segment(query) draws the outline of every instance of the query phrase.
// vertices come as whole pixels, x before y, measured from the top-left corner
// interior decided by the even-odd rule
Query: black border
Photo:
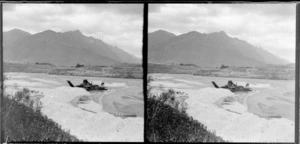
[[[143,84],[144,102],[144,142],[146,142],[146,128],[147,114],[147,107],[146,109],[147,103],[147,83],[148,65],[148,4],[144,4],[144,8],[143,29],[143,48],[142,52],[143,68]]]
[[[3,71],[3,14],[2,10],[3,12],[3,6],[1,2],[0,5],[0,56],[1,54],[0,59],[1,64],[0,69],[1,67],[0,72],[1,72],[0,77],[1,82],[0,87],[1,85],[0,92],[1,93],[0,100],[0,106],[1,106],[0,108],[2,109],[2,97],[4,92],[3,89],[4,91],[3,87],[4,89],[3,82],[3,74],[4,76]],[[2,115],[1,113],[0,124],[1,131],[0,133],[2,133]],[[0,144],[2,139],[2,134],[0,134]]]
[[[300,50],[299,43],[300,45],[300,3],[297,3],[296,8],[296,59],[295,63],[296,65],[295,82],[296,80],[295,91],[296,91],[295,94],[295,143],[298,144],[299,142],[299,108],[299,88],[300,90],[299,83],[299,70],[300,60],[299,56]]]
[[[123,5],[130,4],[139,4],[144,9],[140,12],[143,13],[143,26],[142,33],[141,33],[143,37],[142,40],[143,44],[142,45],[142,56],[143,82],[144,106],[144,126],[143,133],[144,131],[143,138],[143,142],[129,142],[131,141],[125,142],[110,141],[96,142],[87,142],[83,141],[73,142],[62,141],[56,142],[57,141],[50,142],[52,141],[42,142],[21,141],[15,142],[9,142],[12,143],[145,143],[145,127],[146,117],[145,119],[146,114],[146,110],[145,105],[146,107],[147,81],[144,79],[147,79],[147,68],[148,64],[147,57],[147,43],[148,39],[147,35],[145,38],[145,36],[148,32],[148,5],[144,3],[106,3],[108,2],[101,3],[97,2],[94,4],[125,4]],[[3,75],[4,77],[3,68],[3,4],[51,4],[82,4],[93,4],[85,2],[81,3],[69,3],[61,1],[58,2],[60,3],[48,1],[40,1],[34,2],[36,1],[31,1],[21,2],[23,1],[4,2],[0,0],[0,32],[1,30],[0,39],[0,69],[0,81],[1,79],[0,86],[0,95],[1,93],[0,100],[0,106],[3,106],[2,105],[2,100],[4,92],[3,89]],[[2,120],[2,115],[1,115],[0,122],[1,126],[0,127],[0,144],[2,144],[1,137],[2,139],[2,125],[1,118]],[[1,110],[0,113],[1,114]]]
[[[178,2],[175,0],[165,0],[161,2],[162,1],[156,0],[146,0],[146,1],[150,2],[146,4],[290,4],[295,3],[296,5],[296,15],[295,20],[296,18],[295,25],[296,29],[295,39],[296,37],[295,56],[296,54],[295,61],[295,115],[294,138],[294,142],[291,143],[294,144],[299,144],[300,139],[299,130],[300,132],[299,123],[299,107],[300,85],[299,87],[300,73],[300,2],[298,1],[247,1],[204,1],[188,0],[186,1],[178,0]],[[256,143],[254,142],[229,142],[231,143]],[[145,142],[150,142],[146,139],[146,135],[144,134],[145,135],[144,140],[145,138]],[[274,142],[277,143],[289,143],[287,142]],[[202,142],[196,142],[199,143],[204,143]],[[258,142],[260,143],[264,143],[265,142]],[[265,143],[270,143],[271,142],[267,142]],[[228,142],[224,142],[227,143],[229,143]],[[147,49],[148,51],[148,46]]]
[[[0,100],[2,106],[3,86],[3,38],[3,3],[49,3],[66,4],[75,3],[73,4],[88,3],[97,3],[102,4],[100,3],[113,4],[134,4],[132,3],[144,5],[143,14],[143,43],[142,56],[143,65],[142,63],[143,69],[143,83],[144,103],[145,107],[144,108],[144,142],[134,142],[137,143],[145,143],[150,142],[146,138],[146,133],[145,126],[147,118],[146,110],[147,102],[147,76],[148,68],[147,70],[148,62],[148,54],[147,56],[148,50],[148,10],[149,4],[163,4],[168,3],[173,4],[177,3],[188,4],[244,4],[280,4],[297,3],[296,7],[296,51],[295,49],[296,55],[296,59],[295,66],[296,64],[295,83],[296,83],[295,88],[295,143],[298,144],[299,142],[299,95],[300,85],[299,87],[300,71],[299,67],[300,65],[300,55],[299,57],[300,51],[300,4],[295,1],[285,2],[287,1],[259,1],[255,2],[247,1],[210,1],[188,0],[162,0],[164,1],[156,0],[97,0],[74,0],[42,1],[44,0],[37,1],[31,0],[33,1],[14,1],[0,0],[0,34],[0,73],[1,71],[0,78],[1,81],[0,86],[0,91],[1,95]],[[132,142],[118,142],[121,143],[134,143]],[[0,118],[1,127],[2,129],[2,123]],[[0,133],[0,142],[2,136]],[[92,142],[85,142],[88,143],[94,143]],[[107,143],[106,141],[102,143]]]

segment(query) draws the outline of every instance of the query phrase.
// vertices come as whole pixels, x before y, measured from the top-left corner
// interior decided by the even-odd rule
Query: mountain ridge
[[[19,31],[14,29],[3,33],[4,57],[4,61],[19,62],[44,62],[51,63],[55,65],[74,65],[78,63],[88,65],[108,65],[120,63],[139,63],[136,57],[117,47],[112,46],[106,43],[99,39],[90,36],[86,36],[79,31],[81,30],[77,30],[62,32],[57,32],[53,30],[46,30],[34,34],[26,35],[21,34],[27,31]],[[18,39],[13,41],[14,37],[21,37]]]
[[[148,61],[152,63],[169,64],[173,63],[177,64],[181,63],[188,64],[194,64],[202,66],[219,66],[223,64],[237,66],[258,66],[266,64],[285,64],[289,63],[289,62],[279,57],[274,55],[267,51],[261,48],[260,49],[252,45],[246,41],[231,37],[223,31],[216,32],[205,34],[207,33],[201,33],[197,31],[191,31],[186,33],[172,37],[162,38],[157,42],[149,41]],[[158,32],[156,31],[148,34],[149,38],[154,36],[152,34]],[[164,32],[171,33],[166,31],[160,31],[160,33]],[[160,36],[155,35],[156,38]],[[162,36],[167,34],[161,34]]]

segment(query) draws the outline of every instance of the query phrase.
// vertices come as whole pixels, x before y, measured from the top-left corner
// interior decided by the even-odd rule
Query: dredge
[[[249,84],[246,84],[246,87],[242,86],[238,86],[237,84],[234,84],[230,79],[227,84],[224,86],[219,87],[213,80],[212,83],[213,84],[215,88],[221,88],[228,89],[232,92],[248,92],[253,90],[249,88]]]
[[[87,81],[89,80],[85,79],[84,79],[82,84],[80,84],[75,86],[70,82],[72,81],[67,80],[68,84],[72,87],[76,87],[83,88],[88,91],[103,91],[108,89],[104,86],[104,83],[101,84],[101,86],[97,85],[94,85],[91,83]]]

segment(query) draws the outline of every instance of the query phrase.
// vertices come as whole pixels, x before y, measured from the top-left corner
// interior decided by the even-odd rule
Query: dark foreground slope
[[[56,123],[42,114],[39,109],[35,109],[28,98],[29,89],[24,89],[23,91],[19,92],[14,96],[16,98],[8,98],[8,96],[3,96],[2,100],[1,111],[1,142],[21,142],[19,141],[26,142],[62,142],[79,141],[78,139],[67,132],[61,129],[61,126]],[[23,104],[27,101],[27,105]]]
[[[178,103],[173,106],[168,105],[167,102],[172,99],[172,94],[175,94],[172,90],[162,94],[158,99],[152,96],[147,96],[147,109],[146,132],[146,139],[151,142],[225,142],[221,138],[217,136],[213,133],[207,130],[207,128],[202,124],[195,120],[186,113],[184,109],[180,108]]]

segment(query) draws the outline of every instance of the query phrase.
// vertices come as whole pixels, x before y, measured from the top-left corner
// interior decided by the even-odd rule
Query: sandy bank
[[[133,118],[123,119],[112,115],[102,110],[102,106],[93,101],[90,100],[85,103],[81,103],[74,107],[74,103],[72,106],[72,102],[77,101],[83,96],[90,96],[90,93],[82,89],[78,88],[61,87],[56,89],[45,92],[45,97],[41,99],[43,106],[42,112],[55,121],[62,125],[62,129],[70,130],[70,133],[75,135],[76,137],[85,141],[143,141],[143,118]]]
[[[102,97],[103,109],[108,112],[112,113],[116,115],[122,116],[139,117],[144,117],[144,106],[142,94],[140,91],[135,91],[140,88],[136,87],[133,87],[131,88],[123,89],[116,92],[107,94]]]

